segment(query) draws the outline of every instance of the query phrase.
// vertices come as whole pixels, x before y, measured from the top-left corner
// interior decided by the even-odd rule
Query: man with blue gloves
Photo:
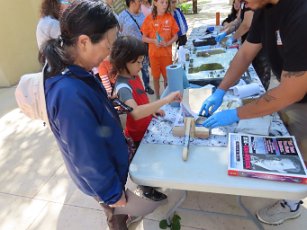
[[[200,113],[201,116],[205,116],[210,117],[202,124],[206,127],[215,128],[215,127],[224,126],[239,121],[239,120],[236,109],[226,110],[219,112],[212,116],[209,116],[213,113],[219,108],[223,101],[223,98],[225,94],[225,90],[219,88],[215,90],[215,91],[203,104]]]
[[[216,42],[219,43],[228,35],[228,32],[224,31],[220,33],[215,37]],[[228,38],[227,39],[225,43],[226,47],[228,47],[232,45],[233,43],[237,41],[236,37],[235,39],[234,36],[235,35],[231,36]]]
[[[297,102],[304,98],[307,92],[307,19],[307,0],[245,0],[246,6],[255,11],[252,24],[247,39],[237,53],[217,90],[204,102],[199,115],[204,115],[210,117],[202,124],[208,128],[229,125],[241,119],[253,118],[270,114],[286,108],[291,108]],[[282,78],[278,86],[268,91],[258,99],[237,109],[225,110],[214,114],[222,102],[225,92],[239,80],[262,47],[268,56],[273,72]],[[280,200],[274,204],[257,211],[257,216],[260,221],[269,224],[281,224],[286,220],[295,218],[301,215],[300,208],[302,201]],[[307,152],[307,134],[306,130],[307,125],[306,112],[306,104],[299,104],[301,109],[290,118],[295,120],[293,124],[289,123],[289,130],[291,125],[297,125],[292,134],[296,136],[302,155],[306,160]]]

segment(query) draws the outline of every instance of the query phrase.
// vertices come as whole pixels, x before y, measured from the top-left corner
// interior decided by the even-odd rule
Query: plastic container
[[[220,24],[220,12],[216,12],[216,26],[219,26]]]

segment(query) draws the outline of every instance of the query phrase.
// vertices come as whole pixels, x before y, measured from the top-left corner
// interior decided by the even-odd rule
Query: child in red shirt
[[[164,87],[168,86],[167,85],[166,72],[166,67],[172,64],[172,44],[177,41],[178,38],[177,33],[179,30],[178,26],[174,18],[170,13],[170,2],[167,0],[153,0],[153,6],[152,13],[146,17],[142,25],[141,30],[143,34],[143,41],[149,44],[149,57],[153,79],[154,87],[157,99],[161,98],[160,97],[160,86],[159,81],[161,73],[164,80]]]
[[[120,100],[133,109],[130,113],[127,114],[127,118],[125,132],[127,136],[132,138],[137,148],[144,135],[151,120],[152,116],[164,115],[164,111],[159,109],[161,106],[174,101],[180,101],[182,97],[179,91],[170,94],[164,98],[151,103],[149,103],[149,100],[138,74],[142,67],[142,63],[145,55],[146,55],[146,47],[143,42],[133,37],[125,36],[118,38],[114,43],[111,51],[110,60],[114,70],[117,72],[117,78],[114,89]],[[164,194],[160,193],[152,188],[143,186],[142,189],[145,196],[154,200],[161,200],[161,198],[165,199],[166,197]]]

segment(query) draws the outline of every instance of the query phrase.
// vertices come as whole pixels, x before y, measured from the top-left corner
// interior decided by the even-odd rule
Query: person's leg
[[[306,115],[307,113],[307,103],[296,103],[291,105],[285,109],[280,112],[280,114],[291,135],[295,136],[299,149],[305,162],[307,161],[307,129],[306,131],[307,123]],[[281,224],[286,220],[296,218],[300,216],[301,212],[300,208],[300,204],[302,204],[302,201],[296,200],[279,200],[274,204],[270,206],[265,207],[257,212],[257,216],[260,221],[269,224]]]
[[[105,204],[99,203],[100,205],[103,209],[107,218],[107,223],[110,230],[128,230],[127,226],[127,222],[128,216],[126,215],[115,215],[113,214],[114,210],[114,208],[112,208]],[[98,197],[94,197],[94,199],[98,202],[99,202],[99,198]]]
[[[160,81],[160,76],[161,72],[160,71],[160,58],[158,59],[159,58],[150,57],[151,69],[152,74],[153,78],[154,90],[156,95],[156,99],[159,99],[160,97],[160,84],[159,79]]]
[[[157,101],[159,98],[160,100],[160,83],[159,81],[160,77],[153,77],[154,89],[156,96]]]
[[[172,63],[172,58],[171,56],[167,56],[165,57],[161,57],[161,71],[164,81],[164,89],[165,89],[168,83],[167,80],[167,75],[166,70],[167,66],[171,65]]]
[[[255,70],[263,85],[266,90],[268,89],[270,83],[271,75],[271,68],[267,58],[263,50],[261,50],[257,55],[252,62],[252,64]]]
[[[150,80],[149,69],[148,71],[149,65],[149,61],[148,56],[145,56],[144,58],[143,65],[141,70],[142,74],[142,78],[144,85],[145,91],[149,94],[154,94],[154,92],[151,88],[149,84]]]

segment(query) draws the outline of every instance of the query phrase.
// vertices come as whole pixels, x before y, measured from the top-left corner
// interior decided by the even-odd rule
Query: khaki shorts
[[[281,111],[280,110],[280,114],[287,127],[288,130],[291,135],[295,136],[296,140],[297,140],[298,146],[305,161],[307,162],[307,103],[296,103],[292,105]]]

